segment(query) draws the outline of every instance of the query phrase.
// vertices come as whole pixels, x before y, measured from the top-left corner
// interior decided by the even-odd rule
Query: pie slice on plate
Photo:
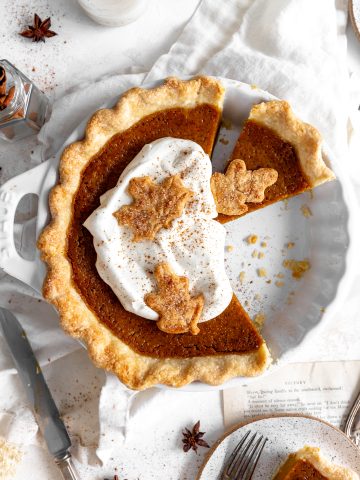
[[[359,478],[355,472],[343,466],[336,465],[325,458],[317,447],[306,446],[295,453],[290,454],[275,476],[273,480],[358,480]]]
[[[286,102],[277,101],[260,104],[253,108],[237,143],[226,175],[212,174],[209,156],[212,151],[221,119],[224,91],[220,81],[209,77],[198,77],[185,82],[171,77],[158,87],[151,89],[134,88],[125,93],[114,108],[97,111],[87,125],[85,138],[67,147],[61,158],[59,183],[52,190],[49,201],[52,219],[39,238],[38,246],[49,270],[43,288],[44,295],[59,311],[63,328],[71,335],[84,341],[95,364],[115,373],[130,388],[143,389],[160,383],[178,387],[196,380],[216,385],[236,376],[253,376],[261,374],[270,363],[270,355],[264,340],[232,291],[225,273],[223,257],[225,231],[215,217],[222,222],[308,189],[334,177],[321,158],[321,137],[315,129],[295,118]],[[176,256],[181,255],[184,268],[195,273],[195,279],[183,274]],[[182,153],[173,163],[166,162],[176,148]],[[182,232],[182,239],[171,240],[170,235],[175,228]],[[222,278],[217,284],[206,276],[211,263],[215,279]],[[215,254],[210,256],[203,239],[209,240]],[[120,238],[126,245],[126,255],[120,255]],[[188,244],[192,245],[197,255],[186,255]],[[181,170],[182,161],[191,158],[193,163]],[[216,310],[212,302],[215,297],[224,307]],[[121,270],[125,258],[127,267]]]

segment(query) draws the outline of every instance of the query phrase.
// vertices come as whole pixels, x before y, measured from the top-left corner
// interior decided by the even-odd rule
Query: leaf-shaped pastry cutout
[[[173,220],[180,217],[186,204],[191,198],[193,194],[190,190],[186,188],[178,175],[174,175],[166,178],[161,184],[155,184],[149,176],[131,178],[127,192],[133,197],[134,201],[131,205],[125,205],[113,214],[121,225],[125,225],[131,228],[134,234],[133,239],[134,242],[145,240],[153,240],[157,232],[162,228],[169,228]]]
[[[189,292],[189,282],[188,278],[176,275],[168,263],[160,263],[156,268],[154,273],[158,286],[158,291],[155,293],[149,293],[145,298],[145,303],[156,312],[160,315],[157,325],[161,331],[176,334],[190,332],[195,335],[199,333],[199,329],[197,323],[203,309],[204,299],[202,294],[192,298]]]
[[[272,185],[277,181],[278,175],[277,170],[270,168],[260,168],[256,170],[247,170],[245,162],[240,159],[235,159],[229,165],[225,174],[217,172],[212,175],[211,180],[211,188],[215,201],[218,212],[226,215],[240,215],[244,213],[248,210],[246,203],[250,202],[255,203],[261,203],[264,199],[264,193],[266,188]]]

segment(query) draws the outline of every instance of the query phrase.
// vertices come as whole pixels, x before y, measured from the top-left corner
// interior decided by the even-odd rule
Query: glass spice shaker
[[[21,72],[6,60],[0,60],[0,139],[11,142],[31,135],[37,133],[48,118],[49,110],[49,102],[46,96]]]

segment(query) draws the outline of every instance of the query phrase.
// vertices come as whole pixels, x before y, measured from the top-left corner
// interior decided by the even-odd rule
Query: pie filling
[[[275,184],[268,187],[265,191],[265,197],[263,201],[259,203],[246,203],[248,209],[246,213],[256,210],[283,199],[303,192],[311,188],[302,173],[298,158],[294,148],[291,144],[284,141],[269,128],[252,120],[248,120],[245,124],[233,151],[231,159],[241,159],[245,162],[247,170],[255,170],[259,168],[274,168],[278,173],[278,178]],[[229,216],[219,215],[219,220],[223,223],[233,220],[237,216]]]
[[[283,464],[279,469],[273,478],[273,480],[337,480],[341,479],[354,480],[358,480],[359,478],[355,472],[344,466],[337,465],[331,462],[323,455],[318,447],[305,446],[295,453],[291,453]]]
[[[160,358],[168,358],[177,357],[184,358],[224,354],[234,354],[248,353],[259,349],[264,342],[235,296],[225,310],[216,318],[199,324],[200,332],[196,337],[190,333],[170,334],[160,331],[155,322],[136,315],[125,310],[112,290],[100,277],[96,268],[97,255],[93,245],[93,237],[82,224],[99,205],[100,196],[115,186],[122,172],[145,145],[163,137],[185,138],[197,143],[210,155],[219,123],[221,114],[217,108],[206,103],[190,109],[174,108],[155,113],[144,118],[127,130],[114,136],[92,159],[82,174],[82,179],[73,204],[73,217],[68,233],[68,247],[67,254],[72,266],[73,281],[86,304],[96,315],[114,334],[135,351],[144,355]],[[249,212],[292,194],[293,195],[309,188],[301,172],[296,154],[292,146],[281,140],[272,130],[248,120],[233,152],[233,158],[240,158],[245,161],[247,169],[255,170],[262,167],[275,168],[279,175],[278,181],[266,190],[264,202],[258,204],[248,204]],[[224,221],[224,217],[219,216],[219,221]]]
[[[82,180],[74,200],[73,216],[68,235],[68,249],[67,254],[72,264],[73,280],[83,299],[100,320],[118,337],[132,349],[144,355],[160,358],[180,357],[184,358],[213,355],[220,353],[246,353],[257,350],[264,342],[253,326],[248,316],[235,296],[221,315],[210,321],[201,323],[199,335],[183,334],[168,334],[159,330],[156,323],[126,311],[112,290],[100,277],[95,266],[97,258],[92,236],[82,224],[98,206],[100,196],[115,186],[122,171],[133,158],[137,155],[144,145],[166,136],[189,139],[201,145],[205,152],[210,154],[219,124],[221,114],[215,107],[205,104],[189,109],[178,108],[166,110],[147,116],[129,129],[114,136],[92,160],[82,174]],[[203,118],[208,118],[205,126]]]
[[[320,472],[308,461],[301,459],[299,459],[287,465],[287,464],[284,465],[274,480],[328,480],[328,477],[326,477]]]

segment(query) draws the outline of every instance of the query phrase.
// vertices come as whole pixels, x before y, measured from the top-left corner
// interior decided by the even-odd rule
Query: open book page
[[[254,384],[223,390],[224,414],[225,429],[237,423],[257,416],[284,413],[293,413],[309,415],[318,417],[338,427],[343,427],[349,410],[360,388],[360,361],[297,363],[282,367],[275,372],[258,380]]]

